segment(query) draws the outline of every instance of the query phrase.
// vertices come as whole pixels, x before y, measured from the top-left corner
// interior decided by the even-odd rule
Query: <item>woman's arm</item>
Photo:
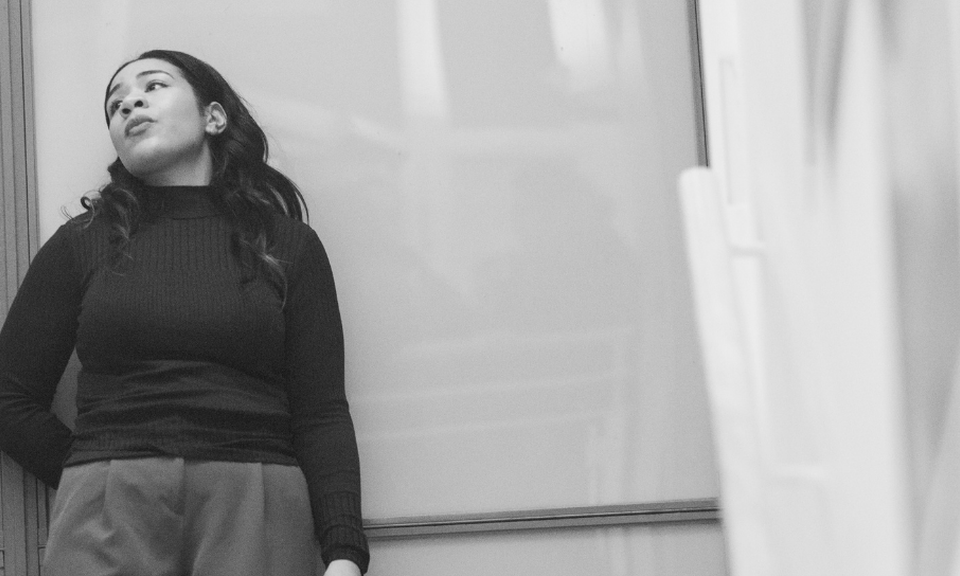
[[[367,543],[363,532],[360,504],[360,468],[355,433],[344,389],[344,357],[342,328],[333,277],[328,259],[320,241],[312,230],[306,229],[307,236],[289,273],[285,313],[286,329],[286,364],[289,400],[293,419],[294,445],[308,484],[316,529],[320,542],[324,562],[336,570],[327,574],[336,574],[345,566],[334,561],[348,560],[365,572],[369,558]]]
[[[57,486],[71,440],[71,431],[49,411],[58,383],[75,345],[80,299],[80,282],[69,241],[72,231],[65,225],[43,246],[34,259],[0,329],[0,449],[52,488]]]

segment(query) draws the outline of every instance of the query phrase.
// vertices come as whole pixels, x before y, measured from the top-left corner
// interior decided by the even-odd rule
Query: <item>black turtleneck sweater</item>
[[[366,570],[368,553],[361,523],[359,465],[354,430],[344,390],[342,329],[331,268],[319,238],[307,225],[281,215],[274,216],[275,236],[271,253],[285,269],[285,287],[251,275],[231,250],[232,226],[217,208],[207,187],[175,187],[153,190],[159,201],[127,246],[127,255],[118,261],[110,241],[110,223],[82,216],[63,225],[38,252],[0,330],[0,448],[45,482],[56,488],[63,467],[104,459],[167,456],[196,460],[275,463],[301,466],[307,480],[313,514],[325,561],[349,558]],[[73,433],[49,411],[56,387],[74,347],[82,365],[77,388],[77,419]]]

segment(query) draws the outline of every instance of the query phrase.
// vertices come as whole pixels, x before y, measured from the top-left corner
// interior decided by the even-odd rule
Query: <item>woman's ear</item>
[[[206,108],[206,125],[205,130],[207,134],[214,136],[223,132],[227,126],[227,117],[222,105],[214,101],[209,104]]]

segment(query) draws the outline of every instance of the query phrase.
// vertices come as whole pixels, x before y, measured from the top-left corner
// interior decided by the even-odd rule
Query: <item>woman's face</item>
[[[121,161],[130,173],[150,185],[201,185],[209,183],[212,171],[212,163],[207,136],[219,133],[227,123],[222,107],[216,102],[201,108],[192,88],[177,67],[165,61],[156,59],[143,59],[128,64],[116,74],[109,89],[106,105],[111,139]]]

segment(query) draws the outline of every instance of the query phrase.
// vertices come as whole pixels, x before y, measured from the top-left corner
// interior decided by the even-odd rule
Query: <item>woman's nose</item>
[[[133,112],[134,109],[141,108],[146,106],[146,101],[142,95],[129,95],[121,102],[121,113],[126,116]]]

